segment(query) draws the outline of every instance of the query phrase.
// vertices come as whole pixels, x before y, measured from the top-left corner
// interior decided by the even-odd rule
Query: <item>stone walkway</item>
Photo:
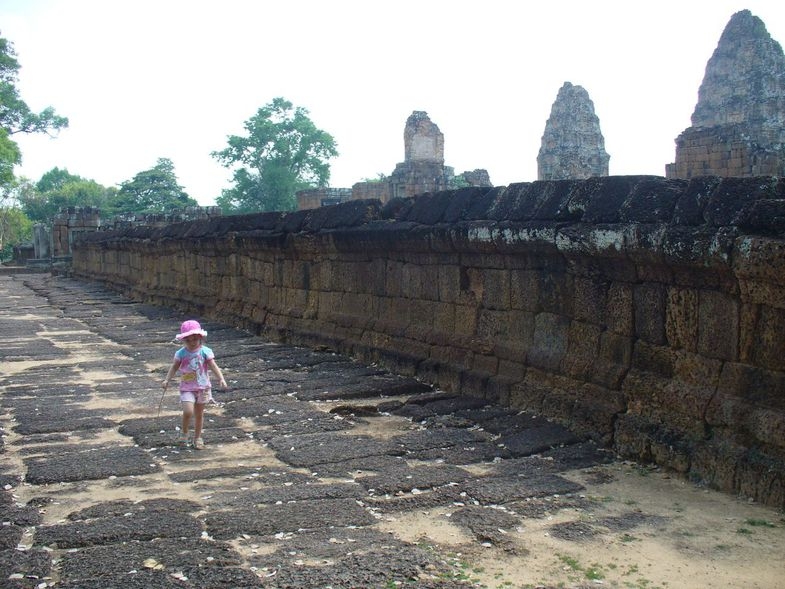
[[[572,514],[542,529],[567,543],[602,534],[629,534],[658,527],[667,517],[633,508],[602,517],[602,499],[586,492],[586,479],[600,485],[613,458],[554,423],[472,399],[445,394],[416,381],[330,353],[275,344],[218,323],[202,322],[231,388],[214,393],[219,403],[207,408],[204,451],[174,446],[181,414],[174,388],[162,398],[160,384],[176,347],[172,339],[184,317],[172,310],[134,303],[96,285],[40,274],[0,276],[0,443],[0,586],[10,588],[54,587],[65,588],[353,588],[513,586],[498,573],[498,585],[483,580],[482,571],[472,565],[472,555],[494,553],[496,560],[525,556],[528,548],[510,531],[560,512]],[[460,543],[446,546],[433,539],[448,520]]]

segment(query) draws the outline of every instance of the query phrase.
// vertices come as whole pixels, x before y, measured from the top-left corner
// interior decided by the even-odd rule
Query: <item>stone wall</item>
[[[296,192],[298,210],[312,209],[324,206],[329,206],[342,203],[352,198],[353,189],[341,188],[337,188],[324,187],[304,190]]]
[[[116,229],[124,227],[142,226],[157,227],[166,226],[175,223],[205,219],[222,215],[221,207],[216,206],[189,206],[171,209],[164,213],[145,212],[141,213],[121,213],[107,220],[103,220],[101,226],[105,229]]]
[[[721,127],[697,128],[688,128],[676,139],[677,153],[676,162],[666,165],[666,176],[670,178],[680,178],[687,179],[699,176],[715,175],[739,177],[769,175],[780,176],[785,175],[785,153],[782,148],[785,143],[785,131],[782,127],[773,129],[758,129],[753,133],[747,125],[726,125]]]
[[[52,250],[51,255],[56,258],[71,256],[71,245],[81,233],[96,231],[101,226],[100,209],[92,207],[68,207],[60,210],[54,219],[52,227]]]
[[[667,180],[661,177],[633,176],[513,184],[507,187],[460,189],[389,201],[358,201],[307,211],[224,217],[157,228],[137,228],[87,234],[73,248],[74,275],[99,280],[137,299],[179,307],[185,315],[210,316],[292,343],[327,347],[439,385],[552,417],[632,458],[652,461],[718,488],[784,508],[785,500],[785,181],[772,178]]]
[[[381,179],[377,181],[366,181],[355,183],[352,187],[352,191],[351,200],[361,200],[376,199],[384,203],[390,201],[390,186],[387,179]]]

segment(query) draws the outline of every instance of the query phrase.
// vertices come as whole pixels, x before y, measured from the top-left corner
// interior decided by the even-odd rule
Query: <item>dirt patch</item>
[[[533,499],[510,506],[509,513],[520,515],[520,525],[495,528],[495,535],[506,541],[471,542],[472,531],[453,516],[466,508],[457,503],[414,513],[388,514],[379,528],[401,539],[437,546],[452,555],[474,583],[487,588],[569,587],[659,588],[702,589],[713,587],[775,589],[781,587],[785,568],[785,518],[781,512],[702,488],[663,472],[624,462],[562,473],[567,478],[586,487],[580,494]]]

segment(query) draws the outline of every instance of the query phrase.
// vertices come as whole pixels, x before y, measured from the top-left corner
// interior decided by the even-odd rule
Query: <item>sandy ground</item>
[[[526,554],[510,555],[490,547],[479,553],[449,520],[450,509],[443,509],[403,517],[386,523],[386,527],[401,538],[425,541],[451,548],[470,578],[489,588],[570,587],[596,586],[649,589],[658,588],[753,588],[782,589],[785,585],[785,515],[776,511],[699,487],[661,472],[627,463],[618,464],[567,473],[567,477],[586,485],[585,497],[593,500],[595,508],[557,510],[541,519],[526,519],[523,527],[505,531],[525,548]],[[553,524],[576,520],[591,523],[601,517],[637,512],[660,515],[663,519],[654,525],[601,535],[578,541],[555,538],[548,531]]]
[[[482,546],[450,522],[450,515],[459,505],[429,510],[385,515],[377,527],[402,539],[431,545],[449,554],[464,577],[485,588],[583,587],[656,588],[742,588],[781,589],[785,586],[785,513],[700,487],[657,469],[621,462],[610,465],[569,472],[565,476],[586,486],[581,498],[587,500],[581,507],[554,509],[537,517],[527,517],[518,529],[503,530],[517,548],[511,552],[492,546]],[[79,505],[83,507],[87,490],[92,502],[121,499],[126,491],[103,481],[59,486],[57,502],[47,507],[45,522],[53,524]],[[590,525],[610,516],[629,516],[630,512],[654,517],[656,523],[566,540],[554,536],[550,531],[559,522],[584,522]],[[153,417],[159,400],[154,398],[144,407],[93,398],[89,408],[104,408],[108,417]],[[174,484],[163,474],[148,482],[159,496],[200,499],[201,494],[189,489],[187,484]],[[251,444],[246,448],[233,445],[230,453],[219,445],[210,447],[211,462],[241,464],[246,451],[259,457],[259,445]],[[30,363],[14,362],[0,366],[0,374],[9,375],[24,370]],[[20,502],[41,494],[41,490],[24,485],[18,489]],[[111,373],[83,373],[83,382],[109,381]],[[92,360],[88,351],[74,352],[78,360]],[[108,441],[123,438],[117,432],[107,432]],[[150,370],[165,370],[165,364]]]

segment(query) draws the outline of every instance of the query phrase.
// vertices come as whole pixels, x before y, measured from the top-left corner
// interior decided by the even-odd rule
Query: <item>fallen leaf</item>
[[[148,558],[142,563],[145,568],[156,570],[162,570],[165,566],[153,558]]]

